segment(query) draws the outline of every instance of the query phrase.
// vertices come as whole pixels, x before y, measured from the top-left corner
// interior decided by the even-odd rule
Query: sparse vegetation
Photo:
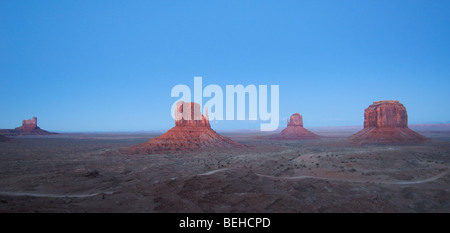
[[[119,210],[141,210],[135,203],[140,203],[147,198],[155,199],[156,207],[147,211],[167,211],[180,205],[179,199],[199,201],[197,207],[205,211],[216,209],[216,202],[225,207],[231,206],[224,194],[239,193],[232,197],[239,203],[247,201],[250,195],[256,203],[253,207],[264,212],[266,203],[275,203],[266,198],[279,197],[279,201],[270,208],[295,208],[300,205],[297,200],[305,201],[304,197],[310,197],[311,203],[324,206],[334,203],[342,204],[342,199],[348,203],[354,197],[370,200],[380,190],[386,196],[397,195],[396,185],[379,185],[375,182],[393,182],[425,180],[446,172],[447,158],[431,151],[440,149],[432,146],[424,146],[419,150],[428,150],[432,152],[413,154],[409,146],[397,147],[393,150],[386,150],[384,146],[363,147],[364,152],[350,146],[345,148],[340,157],[335,153],[327,153],[318,145],[321,155],[314,154],[311,147],[296,147],[295,143],[290,146],[304,152],[288,152],[284,154],[279,152],[251,149],[247,152],[229,150],[216,153],[163,154],[136,156],[123,156],[114,150],[132,143],[133,141],[120,142],[119,146],[111,146],[111,141],[85,141],[74,143],[65,143],[63,148],[58,140],[45,139],[47,144],[42,144],[43,139],[27,139],[20,143],[11,144],[0,148],[0,168],[3,174],[8,174],[13,178],[1,179],[5,186],[18,188],[27,187],[31,190],[38,183],[40,191],[57,184],[59,190],[64,190],[63,194],[73,192],[84,194],[80,190],[86,190],[86,194],[106,192],[102,188],[108,187],[107,191],[121,192],[121,195],[102,194],[95,198],[77,198],[70,206],[71,210],[89,211],[90,206],[107,209],[113,206]],[[419,198],[426,200],[442,211],[449,210],[438,204],[437,199],[443,200],[442,189],[449,187],[444,177],[422,186],[414,186]],[[31,209],[36,208],[44,212],[46,208],[65,210],[60,200],[53,198],[45,199],[45,205],[39,205],[40,198],[32,198],[24,202],[14,197],[7,197],[8,203],[0,203],[3,209],[14,208],[10,203],[18,203]],[[329,177],[333,180],[312,179],[282,180],[258,177],[254,174],[259,174],[282,178],[308,176]],[[324,196],[315,190],[325,191],[323,184],[334,191]],[[375,210],[379,210],[379,203],[363,202],[367,206],[371,206]],[[390,208],[403,208],[403,203],[392,202]],[[100,153],[99,152],[104,146],[113,150]],[[367,180],[368,183],[354,183],[353,180]],[[144,194],[138,195],[140,199],[133,199],[134,192]],[[304,154],[303,158],[297,159],[297,154]],[[13,181],[20,180],[20,187]],[[351,182],[335,182],[340,179]],[[267,195],[253,195],[262,192]],[[27,178],[22,177],[26,170]],[[367,192],[368,186],[373,191]],[[75,138],[68,141],[76,142]],[[428,187],[425,192],[422,187]],[[197,176],[205,173],[209,175]],[[410,150],[400,151],[405,148]],[[222,171],[216,170],[227,168]],[[314,188],[308,185],[313,184]]]

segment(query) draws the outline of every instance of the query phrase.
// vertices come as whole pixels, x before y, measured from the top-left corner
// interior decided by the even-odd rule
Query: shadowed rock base
[[[318,139],[321,137],[317,135],[306,129],[302,127],[296,126],[291,126],[293,127],[288,127],[285,129],[279,134],[272,137],[272,139],[285,140],[303,140],[314,139]]]
[[[354,142],[361,144],[374,144],[378,143],[383,144],[398,144],[415,143],[419,143],[427,140],[427,138],[416,132],[408,128],[380,128],[372,127],[370,128],[366,128],[351,136],[350,139]]]
[[[231,148],[242,145],[220,135],[210,128],[204,127],[183,127],[177,126],[174,127],[164,134],[145,143],[125,149],[122,152],[130,154],[149,154],[161,152],[193,151],[204,149],[227,148]]]

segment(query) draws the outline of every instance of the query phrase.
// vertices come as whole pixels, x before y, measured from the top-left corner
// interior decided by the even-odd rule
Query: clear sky
[[[19,126],[22,120],[37,116],[41,128],[54,131],[119,131],[166,130],[174,125],[169,111],[176,98],[169,97],[172,87],[178,84],[193,86],[193,76],[203,76],[203,85],[214,84],[222,86],[229,84],[280,85],[280,127],[285,127],[285,119],[297,111],[303,115],[305,126],[363,125],[363,110],[375,100],[398,99],[407,107],[410,123],[450,123],[450,1],[426,0],[422,1],[408,0],[355,0],[265,1],[261,0],[191,1],[173,1],[53,0],[0,0],[0,128],[13,128]],[[214,129],[259,128],[259,123],[221,122],[213,125]]]

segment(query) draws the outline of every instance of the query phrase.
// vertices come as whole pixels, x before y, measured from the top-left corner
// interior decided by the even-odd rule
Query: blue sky
[[[169,97],[172,87],[178,84],[193,86],[193,76],[203,76],[203,84],[232,85],[280,85],[280,118],[285,119],[297,111],[303,115],[305,126],[363,125],[363,110],[375,100],[397,99],[407,107],[410,123],[435,123],[450,122],[450,1],[418,1],[410,0],[350,1],[346,0],[294,1],[102,1],[26,1],[0,0],[0,128],[13,128],[21,124],[21,120],[37,116],[41,128],[56,131],[119,131],[164,130],[174,126],[169,110],[176,98]],[[221,122],[212,126],[216,129],[259,128],[259,122]]]

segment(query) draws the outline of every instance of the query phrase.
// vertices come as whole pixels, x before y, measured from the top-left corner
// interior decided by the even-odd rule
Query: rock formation
[[[50,132],[43,130],[37,126],[37,119],[38,118],[34,117],[31,119],[22,121],[22,126],[18,127],[14,129],[8,129],[0,130],[0,134],[7,136],[13,136],[34,135],[47,135],[58,134],[56,133]]]
[[[406,108],[398,101],[395,100],[391,101],[376,101],[365,110],[364,117],[364,129],[355,134],[350,137],[350,140],[356,143],[362,144],[373,143],[417,143],[426,140],[425,137],[408,128],[408,120]]]
[[[321,137],[317,135],[308,130],[303,127],[303,123],[302,116],[298,113],[294,113],[290,118],[290,119],[287,123],[287,127],[280,133],[270,138],[272,139],[285,140],[301,140],[314,139],[318,139]]]
[[[23,120],[22,122],[22,126],[20,127],[15,128],[15,130],[20,131],[32,131],[37,129],[41,129],[37,126],[37,119],[38,118],[34,117],[31,119],[27,120]]]
[[[172,152],[183,151],[193,151],[205,149],[226,148],[230,148],[242,145],[218,134],[210,127],[210,126],[206,111],[206,117],[201,114],[199,104],[191,102],[185,102],[179,101],[176,106],[175,119],[175,126],[164,134],[145,143],[127,148],[121,151],[124,153],[131,154],[146,154]]]

